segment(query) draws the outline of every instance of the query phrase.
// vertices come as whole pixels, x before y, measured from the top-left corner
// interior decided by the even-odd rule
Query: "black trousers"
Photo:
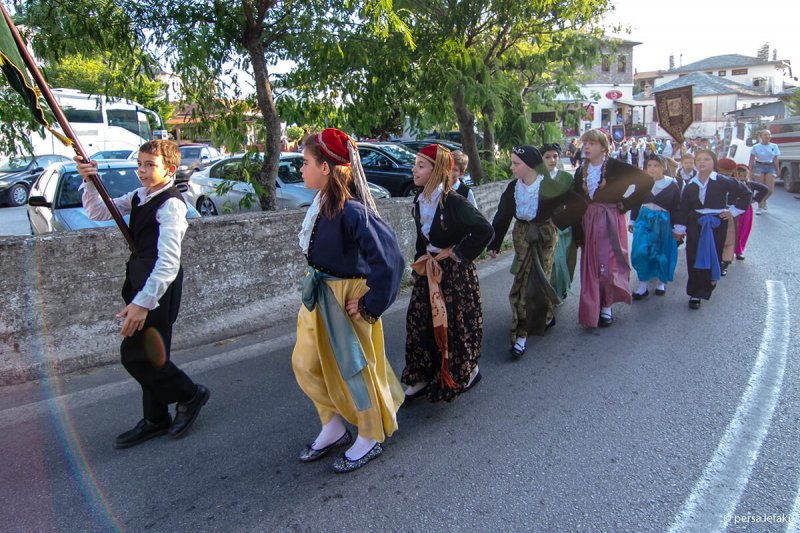
[[[711,269],[694,269],[701,227],[698,221],[699,216],[691,216],[686,231],[686,254],[688,277],[686,292],[691,298],[709,299],[717,283],[711,279]],[[715,246],[720,263],[722,259],[723,250],[727,234],[728,221],[721,219],[721,224],[713,230]]]
[[[126,370],[141,385],[144,418],[154,423],[161,423],[169,417],[168,405],[172,403],[190,401],[198,390],[196,384],[170,360],[172,327],[177,317],[182,291],[182,270],[159,301],[159,306],[148,313],[143,329],[132,336],[124,338],[120,346],[121,361]],[[129,303],[139,290],[133,290],[127,276],[122,292],[124,300]]]

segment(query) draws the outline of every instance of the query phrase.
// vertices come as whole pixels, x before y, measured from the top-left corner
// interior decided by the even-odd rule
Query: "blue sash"
[[[698,222],[701,227],[698,241],[696,258],[694,268],[699,269],[710,269],[712,282],[720,279],[721,275],[721,268],[716,246],[713,230],[721,225],[721,220],[718,214],[706,214],[699,217]]]
[[[303,305],[311,312],[316,307],[322,318],[332,350],[342,377],[348,388],[357,410],[362,411],[371,408],[371,402],[364,378],[361,371],[367,364],[366,358],[351,323],[351,319],[337,301],[333,292],[325,281],[339,279],[321,272],[310,266],[303,281],[302,294]]]

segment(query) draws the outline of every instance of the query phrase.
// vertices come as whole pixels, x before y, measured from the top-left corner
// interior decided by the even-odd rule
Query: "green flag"
[[[72,144],[70,140],[59,132],[53,130],[49,125],[39,101],[40,92],[31,79],[28,72],[12,32],[4,16],[0,21],[0,68],[13,89],[22,96],[23,100],[37,122],[46,128],[63,143],[68,146]]]

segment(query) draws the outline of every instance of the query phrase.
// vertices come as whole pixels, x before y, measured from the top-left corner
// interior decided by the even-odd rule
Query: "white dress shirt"
[[[421,229],[426,238],[430,241],[430,231],[439,203],[439,201],[443,193],[444,184],[440,184],[433,192],[430,199],[426,199],[424,194],[420,194],[418,199],[420,210],[420,219]],[[442,250],[430,244],[428,244],[427,248],[428,252],[437,253]]]
[[[535,219],[538,212],[539,200],[539,190],[544,176],[538,175],[534,182],[527,186],[521,179],[518,179],[515,189],[516,217],[521,220],[529,221]]]
[[[470,189],[466,198],[477,210],[478,207],[477,202],[474,194],[472,190]],[[459,188],[461,184],[461,179],[456,179],[452,187],[453,191]]]
[[[156,220],[159,225],[159,235],[157,243],[158,256],[154,267],[143,288],[133,299],[133,303],[149,310],[157,309],[159,299],[163,296],[169,286],[176,278],[180,269],[181,243],[189,224],[186,219],[187,209],[184,201],[174,198],[168,198],[156,212]],[[90,219],[100,221],[113,219],[93,183],[84,182],[81,186],[84,211]],[[112,200],[123,216],[131,213],[133,195],[139,195],[139,205],[143,205],[158,195],[163,193],[173,186],[171,179],[166,186],[149,194],[144,186],[122,196]]]
[[[593,165],[588,163],[588,170],[586,178],[586,183],[588,190],[590,199],[594,200],[594,196],[600,184],[602,177],[602,168],[605,161],[599,165]]]
[[[697,184],[699,188],[699,199],[704,205],[708,186],[711,181],[716,181],[717,177],[717,173],[712,171],[705,183],[702,183],[698,176],[696,176],[684,184],[687,185],[693,183]],[[733,206],[728,206],[724,209],[706,208],[696,209],[697,213],[702,215],[709,214],[719,214],[727,210],[731,213],[733,217],[737,217],[745,212]],[[675,232],[682,235],[686,233],[686,225],[675,224],[674,227]]]
[[[321,209],[321,192],[317,192],[310,206],[306,212],[300,231],[298,235],[299,244],[304,254],[308,256],[308,249],[310,245],[310,241],[314,226]]]

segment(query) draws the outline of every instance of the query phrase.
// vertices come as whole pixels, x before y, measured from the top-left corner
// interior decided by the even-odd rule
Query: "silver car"
[[[210,216],[226,213],[254,211],[261,211],[260,203],[251,182],[243,181],[242,156],[235,156],[215,163],[208,167],[194,173],[190,178],[189,190],[183,194],[187,202],[195,206],[202,216]],[[317,191],[305,187],[300,170],[303,163],[303,155],[299,153],[281,153],[276,186],[277,205],[278,209],[305,207],[310,205]],[[376,199],[389,197],[389,191],[377,185],[369,184],[372,195]]]
[[[33,184],[28,202],[28,216],[32,233],[36,235],[59,231],[101,227],[115,225],[115,221],[93,221],[84,213],[79,187],[83,178],[77,173],[75,162],[52,165],[42,172]],[[113,161],[103,160],[98,162],[98,172],[112,198],[119,197],[142,186],[137,174],[137,162],[128,160]],[[192,205],[187,205],[187,219],[200,218],[199,214]],[[127,214],[124,220],[129,221]]]

